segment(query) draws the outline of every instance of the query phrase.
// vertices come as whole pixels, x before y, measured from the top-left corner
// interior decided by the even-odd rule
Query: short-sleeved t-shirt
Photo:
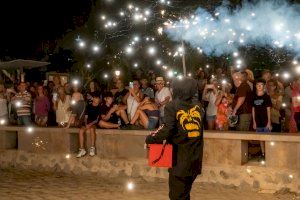
[[[272,105],[272,104],[270,96],[265,93],[265,94],[261,96],[255,95],[253,99],[253,106],[255,110],[255,118],[256,126],[259,127],[266,127],[268,122],[267,108],[270,107],[271,109]]]
[[[238,116],[240,114],[251,114],[252,110],[252,108],[253,94],[251,89],[248,83],[247,82],[243,82],[237,89],[235,94],[233,100],[232,108],[234,109],[238,101],[238,98],[241,97],[245,97],[245,101],[244,102],[240,107],[237,112]]]
[[[100,108],[99,104],[98,106],[93,106],[92,104],[88,104],[86,108],[86,115],[88,115],[87,122],[87,124],[94,122],[96,123],[96,121],[97,123],[100,117]]]
[[[127,89],[124,89],[121,91],[116,92],[114,96],[115,102],[117,104],[122,104],[123,103],[122,100],[125,95],[129,92]]]
[[[114,105],[112,104],[109,108],[105,103],[101,105],[100,108],[100,115],[106,115],[112,107]],[[118,123],[118,116],[114,113],[113,113],[108,121],[108,122],[115,123],[115,124]]]

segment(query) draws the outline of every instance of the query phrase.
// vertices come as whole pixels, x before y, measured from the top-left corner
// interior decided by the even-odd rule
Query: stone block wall
[[[34,132],[28,133],[24,128],[18,127],[0,127],[0,168],[13,167],[33,169],[48,171],[59,171],[67,173],[82,174],[93,174],[101,176],[120,176],[141,177],[150,181],[159,178],[168,178],[167,169],[152,168],[147,165],[147,150],[144,149],[144,141],[147,131],[97,130],[97,155],[93,157],[86,156],[79,159],[75,157],[78,149],[78,129],[42,128],[34,128]],[[205,140],[203,166],[203,173],[196,181],[208,183],[218,183],[240,187],[247,187],[257,189],[274,191],[287,188],[294,192],[300,192],[300,137],[296,136],[278,135],[265,135],[238,133],[229,133],[205,132]],[[266,141],[266,163],[263,165],[259,163],[253,164],[247,162],[247,140],[261,140]],[[90,147],[89,134],[86,134],[86,147]]]

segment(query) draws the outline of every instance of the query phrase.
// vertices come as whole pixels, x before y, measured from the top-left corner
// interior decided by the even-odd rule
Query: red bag
[[[171,168],[172,166],[172,154],[173,152],[172,145],[168,144],[149,144],[148,161],[148,162],[151,167],[160,167]]]

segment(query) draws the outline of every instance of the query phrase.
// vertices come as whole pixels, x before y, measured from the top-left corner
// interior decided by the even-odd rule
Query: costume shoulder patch
[[[197,105],[186,111],[184,110],[179,110],[176,115],[176,118],[179,122],[183,129],[187,131],[188,137],[191,138],[200,136],[201,130],[201,123],[202,119],[201,114],[201,110],[200,106]]]

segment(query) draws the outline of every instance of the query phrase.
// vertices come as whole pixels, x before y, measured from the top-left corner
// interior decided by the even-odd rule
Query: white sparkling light
[[[70,154],[66,154],[65,158],[68,159],[70,159],[71,155]]]
[[[150,47],[148,48],[148,52],[150,55],[154,55],[156,53],[156,49],[154,47]]]
[[[238,59],[236,62],[237,65],[241,65],[242,64],[242,60]]]
[[[81,47],[81,48],[85,47],[86,43],[85,45],[85,42],[81,41],[80,43],[79,41],[79,47]]]
[[[32,133],[33,131],[33,127],[27,127],[27,131],[28,133]]]
[[[289,79],[290,78],[290,74],[288,72],[284,72],[282,76],[283,76],[284,79]]]
[[[273,146],[275,145],[275,142],[270,142],[270,145]]]
[[[3,125],[7,122],[6,121],[5,119],[1,119],[0,122],[1,125]]]
[[[168,75],[167,73],[168,77],[171,77],[169,78],[173,77],[174,74],[173,71],[169,70],[171,71],[168,71]]]
[[[133,190],[135,186],[133,182],[128,182],[127,185],[127,189],[131,191],[132,190]]]
[[[74,79],[72,83],[74,84],[72,85],[78,85],[79,84],[79,80],[75,79],[75,81]]]
[[[15,107],[21,107],[22,105],[21,101],[16,101],[15,105],[17,106]]]
[[[121,72],[118,70],[116,70],[115,73],[116,76],[120,76]]]
[[[108,78],[108,74],[104,74],[104,77],[105,79]]]
[[[287,106],[286,103],[282,103],[282,107],[286,107]]]
[[[131,47],[127,47],[126,49],[126,53],[129,54],[131,54],[133,52],[133,48]]]
[[[157,60],[156,63],[157,65],[161,65],[162,63],[162,61],[161,60]]]
[[[233,55],[234,57],[238,57],[239,55],[239,53],[238,52],[234,52]]]

